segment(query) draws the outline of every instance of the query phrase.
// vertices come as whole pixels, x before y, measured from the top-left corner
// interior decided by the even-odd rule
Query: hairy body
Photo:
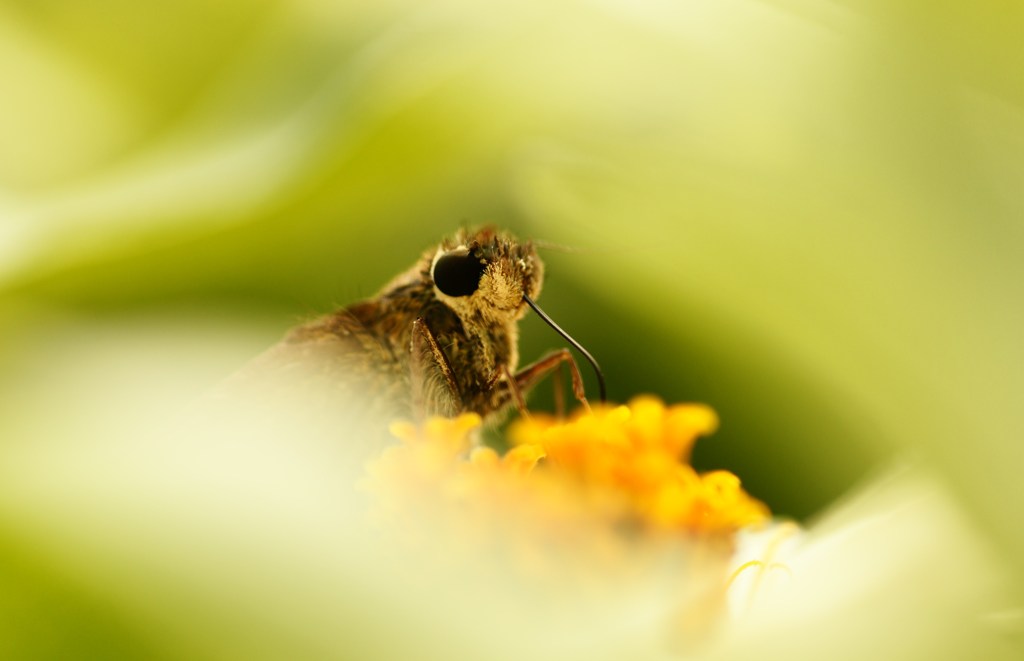
[[[326,439],[346,438],[342,444],[360,459],[386,442],[389,421],[473,412],[492,422],[514,402],[523,407],[523,395],[535,382],[565,362],[569,364],[577,397],[584,402],[582,382],[567,348],[556,351],[518,372],[518,323],[530,306],[541,313],[532,300],[540,293],[544,268],[531,243],[520,243],[511,235],[488,228],[475,231],[463,230],[423,253],[417,262],[370,299],[353,304],[291,330],[286,337],[233,376],[219,392],[230,400],[241,403],[248,426],[283,433],[317,434]]]

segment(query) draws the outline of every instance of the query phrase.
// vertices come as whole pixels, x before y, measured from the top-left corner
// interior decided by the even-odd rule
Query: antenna
[[[528,296],[524,295],[523,298],[528,305],[550,326],[584,356],[594,369],[597,377],[599,388],[599,397],[601,402],[606,402],[606,389],[603,374],[597,362],[591,354],[579,343],[561,328]]]

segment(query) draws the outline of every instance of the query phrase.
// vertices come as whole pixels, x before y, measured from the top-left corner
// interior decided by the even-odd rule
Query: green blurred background
[[[541,305],[600,359],[615,401],[650,391],[669,401],[707,401],[722,417],[722,430],[697,446],[698,468],[730,468],[777,513],[807,519],[896,458],[939,467],[979,525],[1010,558],[1024,556],[1024,496],[1017,486],[1024,461],[1024,296],[1024,6],[1017,2],[742,1],[354,2],[248,0],[167,2],[4,0],[0,8],[0,459],[8,486],[0,486],[0,545],[13,607],[75,603],[76,573],[46,552],[61,543],[61,506],[41,510],[29,495],[47,491],[81,439],[104,436],[121,392],[148,388],[170,364],[186,372],[166,399],[167,410],[222,378],[302,319],[369,295],[457,226],[492,223],[569,249],[542,252],[549,269]],[[144,634],[103,611],[105,600],[93,597],[40,626],[75,626],[101,650],[153,653]],[[562,342],[533,317],[523,322],[522,355],[528,360]],[[47,536],[32,534],[41,517],[54,517]],[[531,401],[540,409],[551,405],[543,387]]]

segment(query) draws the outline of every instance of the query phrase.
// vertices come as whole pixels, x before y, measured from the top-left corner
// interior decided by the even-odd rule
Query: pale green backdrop
[[[90,420],[97,410],[118,413],[104,393],[161,380],[166,361],[194,368],[174,392],[180,397],[214,383],[303,319],[366,296],[457,226],[491,223],[568,248],[542,252],[549,269],[541,304],[601,360],[615,401],[650,392],[671,402],[695,400],[711,403],[722,416],[722,431],[697,446],[698,467],[731,469],[778,513],[806,519],[895,461],[936,466],[955,488],[983,535],[1010,558],[1024,555],[1020,472],[1024,464],[1024,185],[1024,5],[1011,2],[951,3],[793,0],[480,2],[177,1],[4,1],[0,15],[0,466],[33,447],[62,466],[77,435],[101,434]],[[0,584],[0,612],[26,613],[22,640],[62,655],[52,630],[70,630],[99,653],[166,654],[163,643],[77,579],[33,528],[43,515],[24,494],[48,491],[49,472],[22,490],[0,485]],[[560,345],[559,338],[533,318],[523,323],[524,359]],[[549,408],[551,396],[543,387],[531,401]]]

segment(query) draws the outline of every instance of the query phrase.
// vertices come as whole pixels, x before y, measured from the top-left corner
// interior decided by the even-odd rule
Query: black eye
[[[442,293],[454,297],[470,295],[477,290],[478,284],[485,268],[480,259],[470,254],[459,252],[453,252],[440,257],[434,265],[433,274],[434,283]]]

